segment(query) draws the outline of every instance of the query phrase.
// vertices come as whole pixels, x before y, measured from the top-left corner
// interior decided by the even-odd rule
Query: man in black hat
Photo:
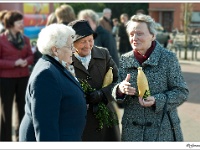
[[[119,127],[116,122],[111,122],[118,118],[114,115],[115,111],[110,103],[114,100],[111,94],[111,90],[115,84],[118,78],[118,69],[115,63],[109,53],[107,49],[102,47],[98,47],[94,45],[94,39],[98,36],[92,29],[89,24],[87,20],[77,20],[67,24],[70,26],[77,32],[74,39],[74,45],[76,52],[73,56],[73,65],[75,69],[75,73],[77,78],[81,81],[85,81],[89,84],[91,91],[85,91],[86,95],[87,105],[88,103],[87,117],[87,121],[85,129],[82,138],[83,141],[119,141],[120,139]],[[108,110],[113,113],[110,113],[111,119],[107,120],[111,124],[108,128],[106,122],[103,122],[103,126],[99,127],[99,122],[100,120],[95,117],[99,109],[100,104],[104,104]],[[113,82],[109,85],[103,88],[102,87],[105,75],[111,66],[112,67],[113,77]]]
[[[75,39],[74,42],[80,39],[90,35],[93,35],[94,39],[98,36],[97,35],[91,28],[88,22],[89,21],[83,20],[76,20],[71,22],[67,25],[70,26],[76,31]]]
[[[94,39],[96,40],[94,41],[96,46],[99,46],[107,48],[110,54],[117,66],[119,66],[119,59],[117,47],[116,41],[113,35],[105,29],[99,24],[99,17],[97,13],[94,10],[90,9],[84,9],[79,12],[77,16],[79,20],[82,19],[87,20],[89,23],[93,31],[95,31],[98,35],[98,37]]]

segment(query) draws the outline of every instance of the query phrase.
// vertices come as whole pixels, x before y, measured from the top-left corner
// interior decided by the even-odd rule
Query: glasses
[[[62,48],[67,48],[73,51],[75,50],[73,49],[75,49],[73,45],[69,46],[65,46]]]
[[[68,47],[70,46],[65,46],[68,48],[72,50],[73,51],[74,50],[74,46],[72,45],[73,46]]]

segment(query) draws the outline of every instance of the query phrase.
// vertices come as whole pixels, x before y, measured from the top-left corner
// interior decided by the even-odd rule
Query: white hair
[[[88,18],[92,18],[91,19],[98,27],[99,23],[99,16],[98,15],[94,10],[90,9],[86,9],[82,10],[78,13],[77,18],[80,19],[86,19],[87,20]]]
[[[39,51],[43,54],[53,55],[52,54],[51,48],[54,46],[58,48],[61,48],[67,44],[68,37],[72,37],[75,36],[75,31],[72,27],[64,25],[65,24],[59,24],[55,23],[53,24],[49,24],[51,25],[47,26],[41,30],[38,36],[37,45]]]
[[[104,8],[103,10],[103,14],[107,13],[111,13],[113,11],[109,8]]]

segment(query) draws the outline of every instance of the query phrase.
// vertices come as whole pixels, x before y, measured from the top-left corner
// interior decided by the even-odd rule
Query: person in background
[[[103,9],[103,15],[99,20],[99,25],[100,25],[105,29],[111,33],[112,33],[113,24],[111,18],[112,14],[112,10],[110,8],[107,8]]]
[[[0,137],[1,141],[12,141],[12,111],[14,98],[15,96],[15,101],[17,105],[18,117],[15,119],[20,123],[24,114],[25,94],[27,84],[30,73],[29,71],[29,67],[33,62],[33,55],[30,43],[30,39],[22,34],[23,28],[23,16],[21,12],[14,10],[7,12],[4,17],[4,25],[6,30],[0,34],[0,87],[1,113],[1,118]],[[18,126],[15,130],[16,138],[18,141]]]
[[[118,18],[114,18],[112,19],[113,23],[112,33],[114,37],[117,37],[118,36],[119,28],[119,23]]]
[[[146,14],[144,10],[143,9],[139,9],[136,11],[136,15],[142,14]]]
[[[118,102],[123,103],[124,109],[124,114],[122,120],[122,141],[183,141],[183,137],[180,125],[180,118],[178,117],[177,108],[187,100],[189,92],[187,85],[182,75],[181,68],[175,53],[168,50],[163,47],[155,40],[156,38],[155,21],[148,15],[139,14],[141,15],[133,15],[127,25],[127,30],[133,50],[122,55],[120,61],[118,84],[113,89],[112,94]],[[143,72],[146,76],[149,88],[148,94],[144,97],[140,95],[137,83],[138,67],[142,67]],[[143,76],[143,80],[145,80]]]
[[[128,14],[124,13],[120,15],[120,21],[119,30],[118,34],[120,39],[119,42],[119,50],[120,56],[125,53],[132,50],[131,44],[130,44],[128,35],[126,31],[126,25],[129,19]]]
[[[86,126],[82,137],[84,141],[120,141],[119,126],[116,124],[111,122],[116,116],[111,115],[111,120],[107,121],[111,123],[111,127],[107,127],[107,125],[103,124],[103,129],[99,130],[99,121],[95,116],[97,112],[100,108],[99,109],[99,104],[101,103],[105,104],[107,108],[115,113],[114,107],[111,104],[113,98],[111,95],[111,90],[118,78],[118,69],[115,63],[106,48],[96,46],[94,43],[94,39],[98,37],[98,36],[90,26],[87,20],[77,20],[67,24],[70,26],[76,31],[76,35],[74,41],[74,45],[76,52],[73,56],[73,65],[75,69],[75,73],[77,78],[81,81],[85,80],[89,84],[93,91],[86,91],[86,100],[88,105]],[[102,88],[105,75],[111,66],[113,68],[113,80],[111,84]]]
[[[115,39],[112,35],[111,33],[106,30],[101,26],[99,24],[99,18],[97,13],[91,9],[83,9],[85,10],[81,10],[78,14],[77,17],[79,20],[83,19],[88,21],[93,31],[95,31],[98,35],[94,40],[94,44],[97,46],[99,46],[107,48],[112,58],[118,67],[119,63],[119,58],[117,49],[117,45]]]
[[[46,26],[51,25],[49,24],[57,23],[57,19],[55,13],[56,12],[53,12],[49,14],[47,18]]]
[[[9,11],[7,10],[4,10],[0,11],[0,33],[4,32],[5,30],[4,23],[3,22],[5,14]]]
[[[62,5],[57,8],[56,7],[55,13],[57,20],[58,23],[61,23],[66,25],[70,22],[75,20],[76,18],[76,16],[74,10],[70,5],[66,4],[62,4]]]
[[[40,33],[37,41],[37,45],[39,50],[43,55],[38,61],[35,66],[30,77],[27,88],[26,95],[25,115],[20,125],[19,140],[22,141],[81,141],[81,138],[86,121],[86,102],[83,91],[79,83],[73,73],[69,67],[72,62],[72,55],[75,51],[73,44],[73,39],[75,32],[71,27],[61,24],[52,24],[42,29]]]
[[[117,46],[117,51],[119,51],[119,34],[118,36],[119,32],[119,22],[118,18],[114,18],[112,19],[113,23],[112,34],[114,36]],[[118,54],[119,56],[119,53]]]

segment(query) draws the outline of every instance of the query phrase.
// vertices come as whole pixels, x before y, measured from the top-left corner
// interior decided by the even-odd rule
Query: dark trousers
[[[21,78],[0,78],[0,97],[1,115],[0,122],[1,120],[0,133],[0,141],[12,141],[12,112],[14,97],[15,95],[15,100],[17,105],[18,117],[16,118],[18,121],[20,123],[24,115],[25,96],[25,93],[28,80],[28,77],[23,77]],[[18,130],[20,129],[16,129],[16,136],[18,140]]]

